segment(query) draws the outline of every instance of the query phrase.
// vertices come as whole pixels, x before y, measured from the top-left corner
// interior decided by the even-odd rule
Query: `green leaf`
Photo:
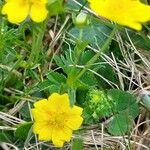
[[[123,113],[115,115],[113,119],[110,123],[108,129],[109,132],[113,135],[124,135],[131,127],[131,121],[129,117]]]
[[[51,83],[59,85],[63,83],[66,83],[66,77],[64,75],[57,72],[50,72],[47,76],[47,77]]]
[[[66,3],[66,10],[67,8],[70,12],[70,10],[73,11],[79,11],[80,10],[82,6],[79,6],[78,4],[71,0],[67,0]],[[86,4],[84,3],[88,1],[84,0],[80,0],[80,2],[79,0],[80,4]]]
[[[26,140],[27,137],[29,132],[30,131],[33,124],[33,122],[29,122],[21,124],[20,124],[15,133],[15,136],[20,139],[25,140]]]
[[[136,100],[134,96],[129,93],[127,93],[127,92],[116,89],[111,89],[113,90],[109,90],[108,94],[111,100],[115,101],[116,102],[116,106],[115,110],[116,109],[115,111],[119,113],[123,111],[125,111],[129,113],[127,114],[133,117],[131,118],[135,118],[139,113],[139,108],[137,102],[136,104]]]
[[[92,51],[87,50],[82,54],[81,59],[79,63],[79,64],[84,65],[96,54]],[[92,68],[92,67],[91,66],[91,68]]]
[[[55,55],[54,58],[55,61],[58,66],[62,68],[65,73],[68,74],[70,73],[70,71],[74,64],[73,60],[75,59],[70,56],[70,52],[69,51],[65,51],[65,54],[63,55],[58,55],[60,56]],[[70,66],[71,64],[72,66]],[[72,55],[73,57],[73,54]]]
[[[52,84],[48,90],[50,94],[51,92],[51,94],[54,93],[60,93],[61,87],[58,85],[53,84],[53,86]]]
[[[117,76],[112,67],[108,64],[103,64],[98,67],[100,67],[98,71],[96,72],[105,78],[106,79],[113,82],[113,83],[118,84],[119,84],[119,82]],[[102,80],[101,81],[98,76],[98,80],[99,79],[98,82],[100,87],[104,89],[106,89],[110,88],[110,84],[109,86],[108,83],[106,83],[106,81]]]
[[[31,121],[30,111],[29,108],[28,103],[27,101],[19,111],[20,114],[24,121]]]
[[[36,86],[38,87],[40,91],[42,91],[51,87],[52,83],[52,82],[48,80],[45,80],[41,82]]]
[[[139,108],[136,102],[136,100],[134,96],[127,92],[116,89],[111,89],[113,90],[109,90],[108,94],[108,98],[112,101],[115,101],[115,104],[113,109],[114,117],[112,121],[110,122],[108,130],[111,134],[116,135],[124,135],[132,126],[132,121],[139,113]]]
[[[14,131],[7,131],[3,130],[5,131],[1,130],[0,133],[0,142],[10,142],[12,139],[14,135],[11,133]]]
[[[71,148],[71,150],[83,150],[83,140],[79,138],[75,138],[72,143]]]
[[[150,41],[147,35],[141,32],[140,33],[132,31],[133,30],[129,30],[128,33],[130,37],[131,38],[134,45],[142,51],[143,50],[149,51],[150,49]],[[128,42],[129,38],[125,35],[127,34],[122,34],[126,41],[127,40]]]
[[[48,9],[50,13],[49,12],[50,16],[52,16],[57,15],[63,12],[64,10],[63,3],[65,2],[62,0],[48,0],[48,2],[47,9]]]
[[[88,44],[88,42],[84,41],[80,41],[78,40],[75,47],[74,52],[75,50],[75,58],[78,59],[79,59],[86,48]],[[77,57],[79,58],[76,58]]]
[[[41,81],[38,85],[38,88],[40,91],[45,90],[51,93],[58,92],[58,93],[63,92],[60,90],[64,90],[66,83],[65,85],[66,81],[66,77],[64,75],[57,72],[49,72],[47,76],[48,80],[46,80],[42,82]]]
[[[99,20],[92,17],[91,16],[91,21],[90,25],[87,26],[83,28],[82,40],[87,42],[94,48],[98,48],[103,46],[107,38],[110,34],[111,33],[111,29],[105,25],[99,22]],[[80,31],[81,30],[76,27],[73,27],[70,31],[71,37],[75,37],[73,38],[78,39]]]
[[[64,66],[64,64],[60,56],[55,55],[54,58],[55,63],[60,67],[63,68]]]
[[[97,81],[95,77],[92,73],[91,73],[88,72],[84,74],[84,76],[82,76],[80,80],[89,87],[94,86],[98,85],[97,84]]]

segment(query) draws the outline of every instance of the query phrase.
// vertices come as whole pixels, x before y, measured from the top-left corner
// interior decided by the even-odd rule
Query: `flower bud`
[[[88,19],[88,15],[86,13],[83,12],[79,13],[74,19],[73,17],[74,23],[78,28],[84,28],[87,24],[88,26],[89,20]]]

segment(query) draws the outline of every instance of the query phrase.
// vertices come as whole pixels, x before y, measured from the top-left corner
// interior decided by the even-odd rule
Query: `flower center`
[[[64,117],[63,119],[62,115],[58,116],[56,116],[55,121],[56,124],[62,124],[64,121]]]
[[[61,114],[57,114],[54,116],[53,123],[54,126],[59,128],[63,128],[65,124],[65,118],[64,113],[59,113]]]

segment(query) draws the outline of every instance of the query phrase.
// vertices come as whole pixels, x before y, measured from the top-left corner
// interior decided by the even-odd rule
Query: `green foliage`
[[[23,107],[19,110],[19,114],[20,114],[24,121],[31,121],[30,108],[29,110],[28,102],[27,102],[25,103],[24,103]]]
[[[113,69],[109,64],[102,64],[104,65],[100,65],[100,69],[97,70],[98,74],[99,74],[103,77],[106,77],[104,78],[112,82],[113,83],[118,84],[119,82],[119,81],[116,74]],[[98,80],[98,84],[100,88],[107,89],[109,88],[108,82],[107,84],[106,81],[102,80]]]
[[[129,115],[123,113],[119,113],[119,114],[114,115],[114,117],[112,121],[110,123],[108,129],[109,133],[113,134],[114,135],[123,135],[130,129],[132,124],[132,120],[131,120],[130,116],[127,116]]]
[[[59,14],[63,12],[64,11],[63,2],[64,4],[63,0],[48,0],[47,8],[50,12],[50,16],[58,15]]]
[[[75,104],[76,100],[76,90],[72,88],[69,88],[68,91],[70,102],[71,107]]]
[[[110,122],[108,130],[111,134],[116,135],[123,135],[131,129],[132,125],[132,120],[136,118],[139,113],[139,108],[136,102],[136,100],[133,95],[130,94],[126,92],[120,90],[114,89],[108,91],[108,96],[111,101],[114,101],[115,99],[116,104],[114,108],[113,106],[113,112],[114,116],[112,121]]]
[[[48,80],[53,84],[55,84],[59,85],[66,82],[66,77],[62,74],[55,72],[50,72],[47,76]]]
[[[71,0],[67,0],[66,3],[66,9],[69,11],[78,11],[83,7],[78,5],[73,1]],[[88,4],[87,3],[87,1],[85,0],[80,0],[80,3],[84,5]]]
[[[139,108],[133,95],[123,91],[115,89],[109,90],[106,92],[95,89],[91,89],[88,93],[86,99],[86,100],[84,103],[84,121],[86,124],[97,123],[98,123],[101,118],[109,117],[113,116],[112,119],[112,120],[109,124],[108,128],[108,132],[109,132],[114,135],[123,135],[129,131],[131,129],[132,125],[132,120],[136,118],[139,113]]]
[[[82,39],[84,41],[86,41],[94,48],[100,49],[105,42],[107,38],[107,36],[109,36],[112,30],[107,26],[103,24],[96,19],[92,17],[91,16],[90,22],[91,23],[87,26],[83,28]],[[70,30],[70,34],[76,39],[77,39],[79,35],[80,29],[76,27],[74,27]]]
[[[33,122],[28,122],[26,123],[20,124],[17,129],[15,133],[15,136],[21,140],[26,140],[30,133],[31,135],[31,132],[30,131],[33,124]]]
[[[133,118],[137,117],[137,116],[139,112],[138,105],[137,105],[135,97],[129,93],[119,90],[115,89],[110,90],[108,92],[108,96],[110,100],[115,100],[116,102],[116,106],[115,111],[118,112],[116,113],[125,112]]]
[[[2,129],[0,132],[0,142],[4,142],[13,144],[20,149],[27,149],[31,146],[44,150],[53,148],[48,141],[46,144],[37,144],[35,136],[32,136],[31,109],[34,102],[42,98],[46,98],[52,93],[57,92],[61,94],[68,93],[71,107],[75,104],[83,107],[83,116],[84,118],[83,129],[85,124],[89,127],[94,124],[97,125],[104,120],[109,123],[104,127],[104,132],[113,136],[130,134],[130,131],[139,114],[139,107],[134,93],[138,94],[139,87],[146,88],[150,85],[149,76],[149,54],[150,46],[149,33],[150,31],[149,24],[144,25],[143,31],[137,32],[121,27],[106,20],[96,17],[87,10],[88,6],[87,0],[74,1],[70,0],[48,0],[47,8],[49,11],[49,17],[44,21],[40,23],[34,23],[27,17],[25,21],[19,24],[13,24],[9,23],[5,16],[0,15],[0,111],[10,115],[7,119],[0,113],[0,125]],[[84,149],[84,141],[76,136],[72,141],[70,150],[80,150]],[[149,94],[145,94],[140,97],[141,99],[140,103],[148,110],[150,110],[150,101]],[[16,118],[21,119],[26,123],[17,125],[18,122],[13,122]],[[73,18],[75,16],[79,22],[78,26],[74,25]],[[124,91],[119,90],[120,86],[122,83],[124,87]],[[142,126],[140,134],[142,135],[145,126]],[[0,1],[0,9],[5,2]],[[10,126],[11,131],[4,128]],[[129,88],[134,94],[128,93]],[[14,132],[14,127],[18,128]],[[87,131],[86,127],[83,132]]]
[[[150,49],[150,42],[149,38],[142,33],[143,32],[139,33],[136,33],[132,31],[131,32],[130,30],[129,35],[132,40],[133,44],[137,46],[138,48],[143,49],[149,51]],[[125,39],[129,40],[128,39],[126,35],[123,35]]]
[[[78,138],[76,138],[72,141],[71,150],[83,150],[83,140]]]
[[[8,142],[8,143],[15,140],[13,140],[14,135],[12,131],[7,131],[3,130],[5,131],[1,130],[0,131],[0,142]]]
[[[115,106],[115,101],[111,102],[109,102],[109,100],[106,95],[104,91],[102,91],[95,89],[90,89],[88,93],[86,99],[84,103],[84,116],[85,120],[84,120],[86,124],[97,123],[98,123],[101,118],[110,116],[112,113],[112,109],[114,104]]]

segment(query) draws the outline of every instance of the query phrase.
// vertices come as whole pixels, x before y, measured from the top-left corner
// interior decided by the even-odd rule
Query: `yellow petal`
[[[62,147],[65,141],[69,142],[71,138],[72,132],[72,130],[67,127],[61,128],[57,127],[59,128],[53,128],[52,138],[53,144],[59,147]]]
[[[19,23],[23,21],[27,16],[29,11],[29,7],[28,0],[8,0],[4,6],[3,6],[2,10],[2,14],[7,15],[8,17],[9,22],[14,23]]]
[[[83,121],[83,118],[81,116],[83,109],[82,108],[77,106],[73,106],[73,108],[69,111],[67,112],[66,117],[66,125],[73,130],[77,130],[81,125]]]
[[[137,30],[141,30],[142,26],[142,23],[150,21],[150,6],[142,3],[138,0],[101,0],[89,0],[91,9],[92,9],[99,15],[116,22],[122,25],[124,25],[132,28]]]
[[[80,117],[76,117],[72,116],[72,118],[68,119],[65,124],[67,125],[65,126],[67,126],[71,129],[73,130],[77,130],[81,125],[83,121],[83,118],[79,116]]]
[[[51,115],[57,111],[57,109],[52,105],[51,105],[47,99],[43,99],[41,100],[40,100],[34,103],[34,107],[37,109],[38,109],[39,112],[44,112],[50,115]]]
[[[138,31],[142,30],[142,24],[140,23],[133,22],[135,23],[132,22],[128,24],[128,27],[132,28]],[[127,26],[127,25],[126,24],[126,26]]]
[[[47,106],[48,102],[47,103],[47,99],[42,99],[34,103],[34,107],[38,108],[39,107],[43,107]]]
[[[70,106],[68,94],[59,95],[58,93],[53,93],[49,98],[48,97],[49,105],[53,106],[54,109],[58,110],[59,108],[60,111],[65,110],[63,111],[67,111],[71,109]]]
[[[53,130],[51,126],[43,123],[34,123],[33,128],[33,132],[36,134],[38,134],[38,139],[41,140],[51,140],[52,138],[52,130]]]
[[[73,108],[71,110],[70,114],[73,115],[73,114],[76,115],[81,115],[83,110],[83,108],[77,106],[73,106]]]
[[[44,110],[39,109],[35,108],[31,110],[32,112],[33,117],[35,121],[46,121],[51,119],[49,119],[51,116],[52,115]]]
[[[65,141],[59,140],[55,138],[54,140],[53,138],[53,144],[57,147],[63,147]]]
[[[30,14],[31,19],[36,22],[41,22],[45,20],[48,14],[48,9],[47,11],[45,3],[39,2],[35,2],[37,3],[33,3],[31,7]]]

